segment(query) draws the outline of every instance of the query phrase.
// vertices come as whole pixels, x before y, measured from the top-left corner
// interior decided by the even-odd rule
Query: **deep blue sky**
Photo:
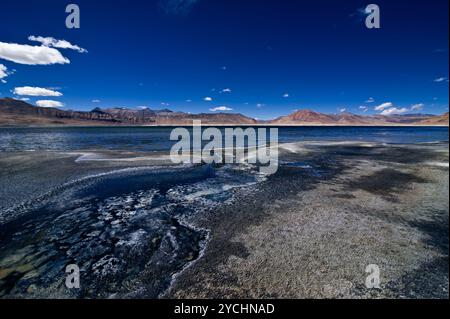
[[[261,119],[267,119],[305,108],[330,113],[345,110],[362,114],[361,105],[369,106],[368,114],[377,113],[372,109],[377,105],[390,102],[397,108],[409,108],[415,104],[424,104],[423,113],[442,113],[448,111],[448,0],[413,1],[399,0],[380,1],[336,0],[297,1],[289,0],[164,0],[195,2],[186,10],[168,10],[163,0],[147,1],[95,1],[74,0],[81,8],[81,29],[65,29],[65,7],[70,1],[5,1],[1,2],[0,42],[39,45],[26,39],[31,35],[63,39],[87,49],[88,53],[58,49],[72,63],[38,66],[19,64],[0,58],[0,63],[17,72],[6,77],[7,83],[0,83],[0,97],[11,96],[14,87],[31,86],[56,89],[64,95],[56,98],[31,97],[31,103],[41,98],[61,101],[67,108],[87,110],[97,107],[132,107],[145,106],[192,112],[208,112],[213,107],[226,106],[238,112]],[[366,29],[360,10],[370,3],[377,3],[381,9],[381,29]],[[232,93],[218,93],[225,88],[231,89]],[[212,97],[212,102],[203,101],[204,97]],[[364,103],[372,96],[374,103]],[[439,78],[446,78],[440,82],[434,82]]]

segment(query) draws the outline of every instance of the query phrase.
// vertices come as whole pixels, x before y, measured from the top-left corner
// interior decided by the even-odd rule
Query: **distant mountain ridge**
[[[22,101],[9,98],[4,98],[0,100],[0,125],[57,125],[61,124],[74,125],[192,125],[192,120],[200,120],[205,124],[247,124],[245,125],[257,124],[256,120],[245,116],[241,114],[225,113],[210,113],[192,114],[181,112],[175,112],[166,109],[162,110],[140,109],[112,108],[104,109],[96,108],[89,112],[64,110],[34,106]]]
[[[201,120],[204,125],[255,125],[259,124],[282,125],[366,125],[370,126],[383,125],[449,125],[449,116],[448,112],[442,115],[416,114],[410,114],[387,116],[379,115],[365,116],[346,112],[338,114],[326,114],[308,110],[300,110],[270,121],[259,121],[241,114],[233,113],[207,113],[193,114],[182,112],[175,112],[167,109],[159,110],[153,110],[146,108],[141,109],[111,108],[104,109],[98,108],[86,112],[80,111],[64,110],[34,106],[23,101],[10,98],[1,98],[0,103],[0,125],[5,126],[34,125],[38,126],[49,125],[192,125],[193,120]]]
[[[338,114],[326,114],[320,113],[310,110],[299,110],[289,115],[280,117],[272,121],[271,124],[288,125],[295,125],[299,124],[308,125],[385,125],[448,125],[448,112],[442,115],[416,114],[407,114],[386,116],[382,115],[369,115],[371,116],[358,115],[346,112]]]
[[[286,116],[280,117],[270,122],[274,124],[289,124],[306,123],[311,124],[334,125],[338,125],[359,124],[363,124],[367,125],[373,123],[373,120],[367,117],[346,112],[347,113],[335,114],[325,114],[317,112],[310,110],[300,110]]]

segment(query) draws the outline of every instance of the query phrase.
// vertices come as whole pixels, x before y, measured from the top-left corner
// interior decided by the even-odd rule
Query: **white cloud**
[[[8,71],[6,66],[2,64],[0,64],[0,79],[2,79],[8,76]]]
[[[87,50],[78,46],[79,45],[74,45],[69,42],[65,40],[58,40],[52,37],[33,36],[29,36],[28,40],[33,41],[40,42],[43,46],[48,47],[52,47],[64,49],[70,49],[75,50],[81,53],[87,53]]]
[[[41,65],[62,64],[66,64],[70,63],[70,60],[66,58],[56,49],[44,46],[36,46],[26,45],[14,43],[10,43],[0,42],[0,59],[4,59],[10,61],[21,64],[30,65]]]
[[[31,99],[29,98],[20,98],[18,100],[24,101],[28,101]]]
[[[265,106],[265,104],[259,103],[255,105],[259,108],[260,108],[264,106]]]
[[[214,112],[219,111],[232,111],[232,108],[231,108],[224,106],[218,106],[220,107],[211,108],[210,111]]]
[[[397,109],[399,108],[392,107],[390,108],[385,110],[380,114],[383,115],[388,116],[392,115],[396,115],[405,113],[409,111],[409,109],[405,108]]]
[[[37,102],[36,100],[36,105],[40,107],[45,107],[49,108],[58,107],[62,107],[63,105],[62,103],[58,101],[48,100],[38,100]]]
[[[284,95],[283,93],[283,98],[289,98],[290,94],[289,96],[289,93],[285,93]]]
[[[423,110],[424,106],[426,106],[422,103],[418,104],[416,104],[411,106],[411,110],[414,111],[418,111]]]
[[[44,88],[36,87],[24,86],[26,87],[16,87],[13,92],[15,95],[36,96],[51,96],[55,97],[62,96],[63,94],[57,91],[52,90]]]
[[[100,100],[96,99],[95,99],[90,102],[94,103],[100,103]]]
[[[6,83],[8,82],[4,79],[15,72],[17,70],[8,70],[8,69],[5,65],[1,64],[0,65],[0,82],[2,83]]]
[[[211,102],[213,99],[210,97],[206,97],[202,100],[209,102]]]
[[[445,77],[439,77],[441,78],[437,78],[433,81],[437,83],[444,82],[448,82],[449,80]]]
[[[338,111],[341,113],[342,113],[346,112],[346,108],[342,108]]]
[[[377,111],[382,111],[388,108],[392,108],[393,107],[393,103],[389,102],[385,103],[384,103],[375,107],[374,109]]]
[[[366,99],[366,103],[374,103],[375,101],[373,97],[369,97],[367,101]]]
[[[229,88],[226,88],[220,91],[222,93],[230,93],[233,91]]]

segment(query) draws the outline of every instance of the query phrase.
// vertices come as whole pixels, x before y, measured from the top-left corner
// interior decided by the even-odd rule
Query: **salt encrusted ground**
[[[233,196],[223,198],[214,189],[214,183],[206,185],[201,181],[181,191],[175,186],[168,192],[170,200],[189,201],[189,214],[177,213],[177,220],[181,225],[171,226],[191,234],[192,229],[204,232],[207,242],[198,255],[185,257],[189,262],[175,266],[170,288],[162,284],[163,291],[152,291],[152,296],[159,295],[166,298],[272,298],[448,298],[448,235],[449,195],[448,144],[386,145],[371,143],[293,143],[281,147],[281,166],[277,174],[267,178],[243,183],[244,187],[225,188]],[[132,167],[154,167],[169,164],[165,161],[129,153],[103,152],[99,154],[45,152],[0,153],[0,220],[11,220],[11,208],[23,202],[32,202],[64,184],[84,177]],[[378,265],[381,272],[381,290],[370,290],[365,287],[365,267],[370,264]],[[33,263],[21,268],[20,261],[16,261],[16,276],[32,276]],[[96,289],[89,297],[106,297],[102,292],[102,284],[96,281]],[[33,297],[33,290],[46,297],[45,287],[32,286],[28,297]],[[4,283],[11,270],[3,268],[0,272],[0,280]],[[210,195],[217,197],[213,203],[196,201]],[[188,240],[199,241],[196,236],[183,237],[182,232],[174,232]],[[2,251],[0,260],[11,257],[11,252]],[[61,291],[53,288],[47,295],[52,296]],[[114,161],[95,160],[99,158],[114,158]],[[147,276],[156,276],[147,269]],[[134,158],[124,162],[120,158]],[[64,274],[54,277],[58,281]],[[2,296],[12,296],[4,291]],[[124,181],[130,178],[124,173]],[[222,179],[232,178],[225,174]],[[111,297],[122,297],[120,293]]]

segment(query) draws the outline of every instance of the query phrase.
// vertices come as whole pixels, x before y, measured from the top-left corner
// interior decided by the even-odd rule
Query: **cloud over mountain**
[[[230,108],[226,106],[218,106],[220,107],[211,108],[210,111],[214,112],[221,111],[232,111],[232,108]]]
[[[386,109],[382,113],[381,111],[381,115],[389,116],[393,115],[397,115],[406,113],[410,110],[406,108],[401,108],[401,109],[394,107]]]
[[[40,107],[45,107],[49,108],[56,107],[62,107],[63,105],[62,103],[58,101],[48,100],[38,100],[37,102],[36,100],[36,105]]]
[[[393,107],[393,103],[391,102],[387,102],[385,103],[384,103],[375,107],[374,109],[377,111],[382,111],[388,108],[389,108]]]
[[[412,105],[411,108],[412,111],[419,111],[423,110],[423,109],[425,105],[423,103],[419,103],[419,104]]]
[[[36,87],[25,86],[23,87],[17,87],[12,91],[15,95],[36,96],[47,96],[58,97],[63,95],[63,94],[57,91],[52,90],[44,88]]]

